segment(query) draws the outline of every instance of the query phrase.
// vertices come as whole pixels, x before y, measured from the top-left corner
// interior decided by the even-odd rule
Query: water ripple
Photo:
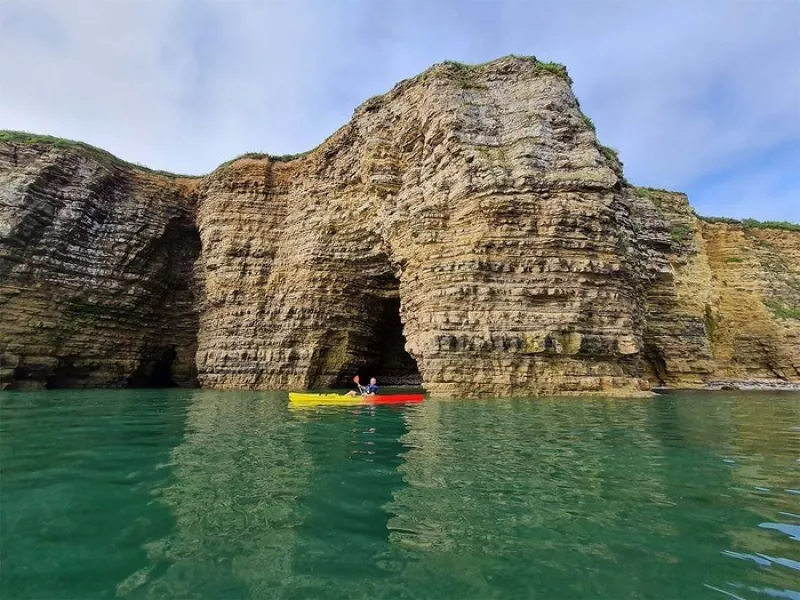
[[[517,598],[614,599],[799,598],[800,516],[797,511],[800,396],[785,394],[681,394],[649,400],[554,399],[424,403],[407,407],[341,407],[290,413],[283,394],[191,391],[0,393],[0,421],[2,573],[0,591],[3,598],[247,599],[254,598],[411,598],[450,599]]]

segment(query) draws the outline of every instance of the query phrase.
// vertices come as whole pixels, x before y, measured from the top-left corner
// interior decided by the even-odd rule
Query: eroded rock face
[[[172,380],[186,386],[196,376],[201,386],[217,388],[301,388],[340,385],[359,372],[378,372],[397,382],[423,381],[429,393],[446,396],[521,395],[552,393],[639,393],[654,384],[699,385],[716,377],[767,377],[798,380],[798,323],[775,307],[794,306],[800,234],[762,230],[736,243],[753,273],[737,293],[760,311],[766,338],[753,338],[743,303],[719,292],[733,264],[722,257],[730,243],[728,228],[698,222],[684,195],[634,189],[626,184],[614,154],[601,146],[572,93],[567,76],[529,59],[506,58],[474,68],[444,63],[357,108],[353,120],[314,151],[293,161],[243,158],[195,180],[172,179],[97,160],[85,153],[11,141],[0,145],[0,286],[2,382],[71,385],[119,385],[164,371],[163,352],[176,352]],[[67,360],[74,371],[70,377],[55,377]]]
[[[684,195],[654,190],[633,190],[635,196],[657,211],[642,219],[642,240],[648,241],[654,249],[650,260],[657,273],[646,295],[645,361],[649,379],[657,384],[678,387],[696,387],[713,382],[800,382],[800,232],[703,221],[697,218]]]
[[[0,383],[13,387],[63,387],[161,385],[193,385],[196,381],[195,354],[197,326],[192,269],[201,248],[187,197],[177,183],[110,165],[86,156],[47,145],[0,144]]]

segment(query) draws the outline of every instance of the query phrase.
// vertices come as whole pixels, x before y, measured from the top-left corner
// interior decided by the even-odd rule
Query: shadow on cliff
[[[127,383],[127,387],[132,388],[162,388],[179,387],[173,377],[173,367],[177,354],[175,348],[170,348],[163,351],[159,358],[157,354],[143,359],[136,371],[132,374]]]
[[[193,268],[200,254],[201,244],[198,230],[194,225],[176,219],[168,225],[159,244],[144,260],[153,265],[157,265],[157,275],[158,287],[153,290],[153,296],[158,299],[153,317],[162,337],[154,337],[141,349],[138,366],[126,381],[126,388],[141,388],[198,387],[195,356],[199,323],[195,303],[195,292],[193,282]]]
[[[411,385],[418,386],[422,384],[422,378],[415,360],[405,349],[406,340],[400,315],[400,297],[383,298],[380,302],[378,310],[380,317],[373,330],[370,342],[367,346],[368,352],[365,356],[365,363],[357,369],[357,374],[365,380],[370,377],[376,377],[381,385]],[[349,385],[352,378],[350,372],[341,375],[337,385]]]
[[[363,382],[374,376],[382,386],[422,386],[422,378],[416,360],[406,349],[406,341],[401,314],[401,303],[398,280],[392,272],[388,270],[375,276],[370,282],[370,290],[361,297],[361,312],[358,326],[348,331],[337,331],[321,348],[312,361],[316,370],[311,374],[309,387],[334,388],[352,387],[353,376],[359,375]]]

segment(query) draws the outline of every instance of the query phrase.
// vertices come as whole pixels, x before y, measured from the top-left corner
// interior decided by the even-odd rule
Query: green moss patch
[[[778,319],[789,319],[800,320],[800,308],[791,307],[778,300],[767,300],[763,302],[773,313]]]
[[[606,159],[610,161],[615,162],[621,167],[623,163],[622,162],[619,157],[619,151],[612,147],[600,145],[600,149],[603,155]]]
[[[596,132],[596,127],[592,119],[588,116],[582,113],[581,112],[581,116],[583,120],[587,127],[588,127],[594,132]]]
[[[671,230],[671,235],[672,239],[676,242],[680,242],[685,241],[692,231],[692,228],[687,225],[676,225]]]

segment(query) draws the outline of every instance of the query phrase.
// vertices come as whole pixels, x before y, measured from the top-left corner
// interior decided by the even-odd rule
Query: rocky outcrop
[[[644,188],[635,188],[630,191],[635,198],[641,239],[648,251],[648,262],[651,278],[644,295],[646,320],[643,351],[648,379],[660,385],[700,386],[714,370],[711,343],[708,333],[712,273],[704,252],[698,221],[685,195]]]
[[[654,384],[696,386],[722,378],[800,379],[796,285],[800,233],[740,228],[740,243],[734,226],[699,222],[683,195],[628,186],[615,153],[599,144],[590,120],[583,115],[564,69],[529,59],[508,57],[475,68],[446,62],[359,106],[352,121],[310,153],[287,160],[252,155],[225,165],[206,177],[186,179],[143,171],[83,146],[62,147],[22,136],[0,138],[0,323],[1,381],[8,385],[124,385],[167,380],[216,388],[302,388],[341,385],[357,373],[379,373],[382,382],[421,382],[433,395],[468,396],[562,393],[640,394]],[[745,285],[732,268],[748,269]],[[726,256],[734,243],[740,263]]]
[[[800,232],[702,222],[701,231],[706,257],[713,273],[711,293],[712,299],[708,331],[715,359],[715,377],[730,380],[769,380],[800,381]]]
[[[781,228],[752,223],[698,218],[691,209],[685,195],[638,187],[633,193],[655,208],[660,218],[643,219],[645,234],[642,239],[654,240],[652,225],[667,225],[657,238],[662,250],[653,252],[659,273],[648,288],[646,299],[645,358],[650,380],[659,385],[678,387],[723,387],[750,388],[747,382],[769,389],[779,382],[800,384],[800,227]]]
[[[0,369],[0,383],[14,387],[64,387],[196,384],[195,354],[197,327],[192,269],[201,248],[186,190],[176,181],[149,175],[80,151],[65,150],[48,144],[0,143]]]

